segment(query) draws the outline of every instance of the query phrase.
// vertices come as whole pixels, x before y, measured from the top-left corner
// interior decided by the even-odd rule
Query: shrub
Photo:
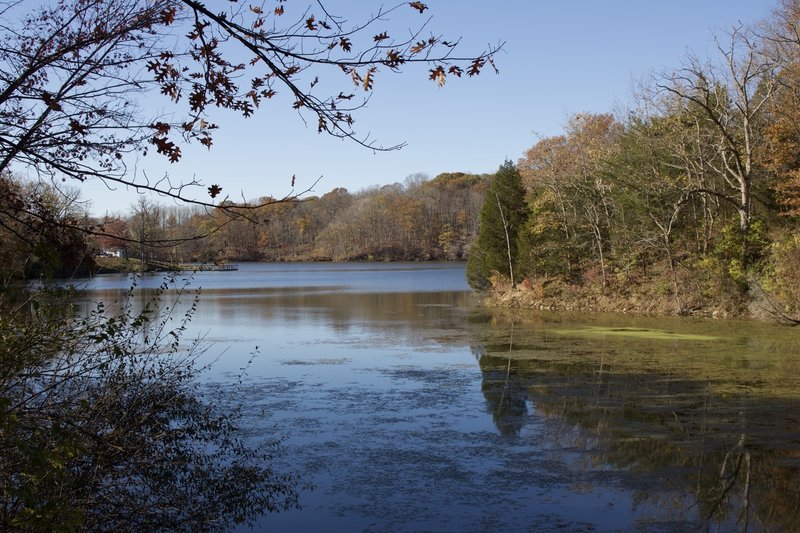
[[[197,293],[184,317],[173,317],[173,308],[160,304],[164,292],[175,283],[166,281],[142,312],[132,311],[133,288],[118,312],[109,312],[101,302],[85,317],[75,316],[72,295],[46,289],[31,295],[25,303],[7,310],[0,317],[0,481],[3,485],[0,530],[172,530],[199,531],[228,529],[234,523],[250,522],[268,512],[298,505],[294,477],[272,473],[269,461],[275,442],[258,452],[246,446],[237,431],[236,414],[204,396],[195,377],[204,369],[197,362],[204,349],[199,339],[184,345],[181,338],[197,305]],[[177,328],[167,327],[176,318]],[[178,294],[186,296],[186,286]]]

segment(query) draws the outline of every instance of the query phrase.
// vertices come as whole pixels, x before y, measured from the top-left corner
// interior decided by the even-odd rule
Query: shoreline
[[[482,305],[494,308],[501,308],[574,313],[586,312],[597,313],[611,313],[644,317],[677,316],[717,319],[739,319],[797,325],[791,318],[784,315],[763,295],[742,294],[735,298],[718,299],[692,294],[676,299],[674,295],[666,292],[656,284],[631,284],[611,286],[577,285],[555,280],[544,280],[534,284],[524,282],[513,288],[509,285],[497,285],[486,291],[478,294]]]

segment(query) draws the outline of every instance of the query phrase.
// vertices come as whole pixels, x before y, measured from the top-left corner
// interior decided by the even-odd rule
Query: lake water
[[[478,307],[466,284],[463,265],[438,263],[362,264],[242,264],[238,272],[201,272],[190,283],[203,290],[190,335],[204,334],[214,365],[205,378],[209,392],[234,389],[245,402],[244,424],[249,440],[285,437],[277,469],[297,472],[308,486],[301,493],[302,510],[269,515],[261,526],[272,531],[649,531],[721,530],[796,531],[800,520],[800,330],[736,321],[541,313],[525,310],[494,310]],[[96,277],[85,286],[90,301],[120,299],[131,283],[126,275]],[[141,279],[137,297],[144,301],[162,279],[156,276]]]

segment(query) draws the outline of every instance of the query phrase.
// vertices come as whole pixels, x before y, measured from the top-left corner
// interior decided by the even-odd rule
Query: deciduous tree
[[[727,190],[719,195],[736,208],[740,230],[745,241],[753,216],[753,187],[763,172],[757,161],[757,154],[764,142],[763,120],[768,104],[778,87],[776,75],[777,63],[765,53],[763,42],[746,27],[735,27],[723,38],[717,38],[717,50],[720,61],[717,66],[705,65],[695,58],[690,58],[682,69],[666,76],[656,84],[659,89],[678,98],[685,106],[699,110],[710,124],[715,136],[711,141],[717,152],[717,159],[706,162]]]
[[[156,179],[134,173],[133,158],[153,152],[172,163],[181,159],[185,145],[194,142],[212,148],[214,132],[222,127],[213,121],[216,110],[229,110],[248,117],[275,101],[295,108],[304,120],[313,121],[319,132],[345,138],[375,150],[395,149],[401,145],[384,146],[354,130],[357,115],[386,75],[420,65],[433,82],[443,85],[446,79],[477,75],[492,62],[502,44],[475,55],[458,55],[459,41],[428,32],[426,21],[410,32],[387,30],[387,22],[427,11],[423,2],[400,3],[390,8],[380,8],[359,20],[347,20],[328,9],[326,2],[287,3],[283,0],[253,4],[233,0],[215,8],[199,0],[121,0],[100,3],[93,0],[67,0],[49,3],[2,2],[0,10],[0,174],[25,167],[43,177],[82,181],[91,178],[209,207],[225,206],[225,184],[202,185],[200,181],[174,182],[167,175]],[[142,101],[155,93],[163,95],[167,113],[154,117]],[[232,213],[242,217],[241,202]]]

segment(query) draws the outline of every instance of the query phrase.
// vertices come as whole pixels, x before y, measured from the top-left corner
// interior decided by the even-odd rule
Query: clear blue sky
[[[215,117],[222,127],[211,152],[199,147],[186,151],[182,163],[172,165],[151,155],[138,163],[152,178],[167,172],[174,181],[196,178],[207,184],[219,183],[231,198],[288,195],[292,174],[297,176],[296,190],[302,190],[321,177],[312,194],[320,195],[339,186],[354,192],[366,187],[403,181],[409,174],[426,173],[432,177],[444,171],[493,172],[507,158],[515,160],[540,137],[559,134],[568,116],[581,112],[614,112],[628,105],[635,82],[658,72],[676,68],[690,51],[703,58],[713,53],[712,31],[722,31],[739,22],[752,23],[766,17],[778,0],[509,0],[494,2],[471,0],[428,0],[432,28],[448,37],[462,37],[462,53],[477,52],[490,43],[506,41],[505,49],[497,58],[500,75],[486,71],[478,78],[451,80],[443,89],[427,79],[425,71],[408,68],[402,76],[381,74],[368,107],[356,118],[359,133],[370,133],[385,145],[407,142],[401,151],[375,154],[360,146],[317,134],[314,122],[306,127],[294,111],[280,106],[246,120],[232,115]],[[135,192],[122,190],[109,192],[97,184],[85,184],[83,190],[95,213],[126,211],[136,200]],[[326,5],[335,13],[339,4],[350,10],[373,11],[379,3],[362,1],[344,3],[332,0]]]

